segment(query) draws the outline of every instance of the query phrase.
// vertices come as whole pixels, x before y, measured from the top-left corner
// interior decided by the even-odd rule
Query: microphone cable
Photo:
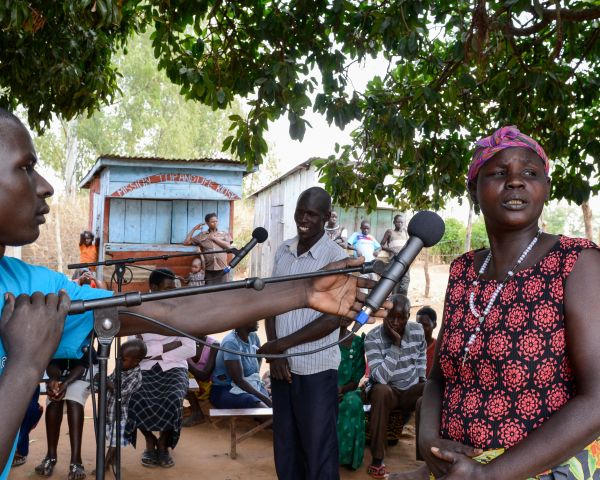
[[[326,345],[309,351],[284,354],[263,354],[243,352],[219,346],[212,345],[201,339],[153,318],[136,312],[124,310],[120,312],[123,315],[129,315],[140,318],[153,324],[169,330],[175,333],[179,336],[185,337],[210,348],[237,355],[254,358],[275,359],[281,359],[293,357],[304,356],[314,354],[337,346],[350,338],[356,332],[350,331],[341,339]]]

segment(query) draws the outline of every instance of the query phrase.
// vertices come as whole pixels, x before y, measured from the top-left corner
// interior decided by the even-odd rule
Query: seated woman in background
[[[204,422],[205,418],[199,402],[202,400],[208,400],[212,384],[211,377],[215,367],[217,354],[218,350],[209,346],[218,346],[219,342],[215,339],[209,336],[205,336],[201,339],[206,342],[206,345],[199,343],[196,346],[196,356],[187,359],[189,372],[188,377],[196,380],[198,387],[197,391],[188,390],[186,398],[190,404],[190,414],[182,423],[182,427],[189,427]]]
[[[173,467],[175,463],[169,451],[177,445],[180,435],[183,412],[183,402],[189,387],[187,359],[196,354],[196,343],[185,337],[163,335],[152,333],[145,333],[139,336],[147,346],[147,354],[140,364],[142,372],[142,386],[130,397],[128,415],[125,431],[125,439],[135,446],[137,428],[144,435],[146,446],[140,462],[144,467],[153,468],[159,466],[165,468]],[[175,289],[175,276],[172,271],[166,268],[153,270],[149,278],[150,292],[156,292]],[[158,438],[153,434],[158,431]]]
[[[211,404],[216,408],[226,409],[233,408],[244,408],[271,407],[272,404],[265,387],[260,378],[260,360],[255,357],[248,357],[220,351],[217,355],[215,368],[213,373],[210,400]],[[246,326],[237,328],[231,332],[223,339],[222,347],[247,353],[256,353],[260,346],[260,342],[257,333],[257,321]]]
[[[362,398],[358,389],[359,383],[365,374],[366,365],[364,347],[364,334],[360,336],[354,335],[340,344],[341,360],[338,371],[339,411],[337,425],[339,452],[340,465],[345,465],[352,469],[356,470],[362,465],[365,443],[365,416]],[[348,334],[347,327],[352,321],[344,318],[341,322],[340,335],[340,340]]]
[[[466,253],[451,264],[443,320],[436,354],[423,396],[418,445],[428,465],[419,472],[391,475],[390,479],[427,478],[429,471],[445,480],[472,479],[596,479],[600,474],[600,354],[600,323],[596,320],[600,305],[600,251],[591,241],[544,233],[539,227],[540,216],[550,193],[549,161],[541,146],[514,127],[503,127],[491,136],[478,141],[468,175],[468,190],[483,214],[490,248]]]

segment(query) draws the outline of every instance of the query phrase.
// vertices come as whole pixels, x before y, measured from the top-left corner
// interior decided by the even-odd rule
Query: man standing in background
[[[340,349],[335,346],[314,354],[273,360],[270,364],[273,411],[274,452],[277,475],[280,480],[339,480],[339,467],[337,433],[338,390],[337,371],[340,360]],[[300,194],[294,216],[297,228],[297,236],[282,243],[276,252],[273,272],[274,276],[312,272],[318,270],[330,262],[347,258],[346,252],[325,233],[325,225],[331,216],[331,198],[323,188],[312,187]],[[310,309],[299,309],[267,319],[266,326],[268,342],[258,351],[262,353],[292,353],[312,350],[336,342],[339,338],[339,317],[324,315]]]
[[[386,230],[385,234],[381,241],[382,250],[389,253],[391,257],[395,256],[404,246],[408,240],[408,236],[404,228],[404,216],[399,214],[394,216],[393,223],[395,228]],[[410,273],[408,269],[405,274],[399,282],[395,286],[393,290],[393,294],[401,294],[407,296],[410,280]]]

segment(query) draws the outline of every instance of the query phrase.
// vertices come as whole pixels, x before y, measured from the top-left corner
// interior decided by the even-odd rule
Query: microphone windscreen
[[[423,243],[425,247],[430,247],[438,243],[443,236],[445,231],[445,226],[444,222],[440,216],[434,212],[430,211],[420,211],[414,215],[410,221],[407,228],[408,235],[418,237]]]
[[[263,243],[268,237],[268,233],[266,229],[262,227],[258,227],[253,230],[252,234],[252,238],[256,239],[258,243]]]

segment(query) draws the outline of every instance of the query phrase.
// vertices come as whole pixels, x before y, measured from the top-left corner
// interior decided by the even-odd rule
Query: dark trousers
[[[20,428],[16,452],[23,456],[27,456],[29,452],[29,433],[36,426],[42,415],[43,409],[38,403],[40,392],[40,387],[38,386],[31,400],[26,412]]]
[[[369,399],[371,403],[370,418],[371,452],[373,458],[379,459],[383,459],[385,451],[387,426],[390,414],[392,410],[398,409],[405,413],[410,413],[415,410],[416,402],[422,395],[425,383],[421,382],[405,390],[399,390],[385,384],[376,383],[372,388],[369,395]]]
[[[328,370],[317,374],[307,375],[292,374],[292,383],[273,379],[271,384],[273,405],[273,427],[275,466],[279,480],[339,480],[339,459],[337,435],[338,391],[336,370]]]
[[[408,296],[408,292],[410,280],[410,271],[407,271],[403,277],[400,280],[394,287],[392,293],[395,294],[401,294],[407,296]]]
[[[205,270],[205,285],[212,285],[217,284],[224,283],[229,281],[229,273],[225,273],[224,270]]]
[[[420,419],[422,400],[421,396],[416,402],[415,411],[415,435],[416,439],[415,443],[416,451],[416,459],[418,460],[425,461],[419,450],[420,426]]]

